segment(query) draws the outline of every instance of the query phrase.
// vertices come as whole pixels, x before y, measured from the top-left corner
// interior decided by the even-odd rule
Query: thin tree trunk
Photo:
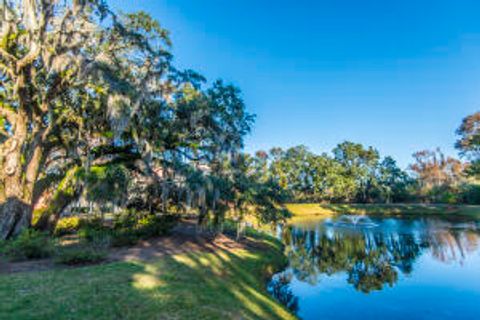
[[[239,242],[241,237],[241,222],[239,221],[237,221],[236,239],[237,242]]]

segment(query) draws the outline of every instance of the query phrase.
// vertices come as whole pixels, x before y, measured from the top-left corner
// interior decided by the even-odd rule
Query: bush
[[[176,224],[178,217],[174,215],[167,215],[159,216],[153,215],[147,212],[137,212],[133,210],[128,210],[114,217],[113,228],[116,234],[115,237],[133,238],[135,234],[139,238],[144,239],[164,235]]]
[[[137,213],[133,211],[129,211],[116,217],[114,223],[114,229],[112,233],[112,245],[117,247],[124,246],[135,245],[139,239],[146,239],[167,234],[176,223],[178,218],[173,215],[157,216],[146,213]]]
[[[168,233],[173,227],[176,223],[178,219],[177,216],[171,215],[157,216],[153,215],[149,215],[140,219],[137,223],[136,227],[139,237],[144,238],[149,238],[164,235]]]
[[[135,231],[136,230],[130,229],[125,228],[123,229],[117,229],[112,231],[111,236],[111,245],[115,247],[129,246],[137,244],[139,238]]]
[[[67,247],[59,249],[56,253],[55,258],[55,262],[59,264],[72,265],[97,263],[102,261],[106,259],[107,255],[106,250],[92,246],[77,246],[73,247]]]
[[[105,229],[105,226],[103,221],[101,217],[91,217],[93,218],[81,219],[79,222],[79,229],[91,229],[100,231]]]
[[[0,254],[4,253],[7,243],[8,242],[4,240],[0,240]]]
[[[112,230],[108,228],[106,228],[99,230],[91,228],[81,228],[77,233],[80,239],[87,241],[89,243],[98,244],[106,246],[110,245],[110,244],[112,240]]]
[[[77,234],[80,238],[85,240],[91,243],[100,243],[106,245],[110,243],[112,236],[111,228],[104,225],[103,220],[99,217],[96,217],[88,219],[81,219],[79,222],[79,230]]]
[[[441,203],[450,204],[454,204],[458,203],[457,194],[452,192],[445,192],[445,193],[441,195],[439,202]]]
[[[147,239],[153,237],[164,235],[176,224],[178,217],[174,215],[155,216],[145,212],[137,212],[133,210],[129,210],[115,216],[113,222],[113,227],[111,228],[104,226],[103,223],[91,219],[88,221],[80,223],[81,227],[78,233],[79,237],[91,242],[106,242],[115,247],[135,245],[139,239]]]
[[[134,229],[138,221],[144,214],[141,212],[136,212],[135,210],[129,209],[131,210],[126,210],[121,212],[121,213],[115,215],[113,221],[113,228],[117,230],[120,229]]]
[[[18,261],[32,259],[37,259],[50,257],[52,255],[54,246],[52,240],[47,234],[31,229],[27,229],[21,233],[18,237],[5,243],[2,250],[5,255],[10,259],[14,261]]]
[[[463,203],[470,204],[480,204],[480,185],[474,184],[466,184],[462,186],[461,193],[461,200],[462,198]]]
[[[54,233],[55,236],[61,236],[69,234],[72,234],[78,231],[80,227],[80,221],[81,221],[79,217],[65,217],[60,219],[59,220],[55,228]]]

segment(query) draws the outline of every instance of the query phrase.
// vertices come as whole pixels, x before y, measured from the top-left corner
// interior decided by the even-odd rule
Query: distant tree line
[[[302,145],[285,149],[273,148],[267,152],[259,151],[255,153],[252,162],[257,175],[261,181],[271,180],[286,192],[290,201],[303,202],[373,203],[391,203],[412,202],[435,203],[459,203],[476,204],[480,203],[480,185],[477,178],[480,171],[480,112],[465,118],[457,132],[459,136],[456,146],[464,161],[445,155],[440,149],[419,151],[413,154],[413,163],[405,170],[401,169],[393,158],[388,156],[382,158],[376,149],[348,141],[342,142],[333,149],[331,153],[315,154]]]

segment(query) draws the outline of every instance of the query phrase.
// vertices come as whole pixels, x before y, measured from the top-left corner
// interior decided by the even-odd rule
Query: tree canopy
[[[204,88],[206,81],[202,76],[191,70],[178,70],[173,66],[168,32],[145,12],[119,14],[112,11],[104,1],[31,1],[3,1],[1,5],[0,88],[0,148],[1,152],[0,199],[2,206],[0,214],[0,237],[5,238],[30,225],[33,206],[46,190],[66,186],[74,189],[67,201],[59,201],[55,211],[45,210],[48,216],[38,219],[48,225],[55,222],[61,210],[82,193],[90,201],[114,201],[120,191],[130,194],[125,188],[137,188],[137,194],[146,191],[163,199],[164,204],[182,192],[203,208],[206,200],[212,206],[217,193],[214,175],[222,176],[222,161],[230,160],[243,148],[243,138],[250,130],[255,117],[247,112],[238,88],[218,80],[209,88]],[[128,178],[135,183],[120,182]],[[66,175],[74,168],[75,174]]]

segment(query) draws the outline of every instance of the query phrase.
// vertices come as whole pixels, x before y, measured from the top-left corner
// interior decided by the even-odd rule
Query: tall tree
[[[397,164],[395,160],[391,157],[388,156],[380,163],[378,172],[379,188],[380,193],[383,200],[388,203],[393,202],[401,201],[405,201],[408,197],[408,192],[407,187],[411,184],[411,180],[407,173],[400,169]]]
[[[459,138],[454,146],[460,151],[461,156],[465,157],[471,162],[469,167],[467,171],[470,175],[474,175],[478,176],[480,173],[480,112],[477,112],[464,118],[460,126],[457,130],[457,134]]]
[[[416,176],[420,184],[420,192],[422,196],[428,196],[433,191],[445,188],[456,187],[462,182],[464,175],[465,165],[457,159],[446,156],[439,148],[433,151],[425,150],[417,152],[413,155],[415,162],[410,167]],[[438,201],[436,195],[432,195],[430,201]]]
[[[140,126],[146,121],[140,114],[142,109],[160,101],[169,91],[170,55],[167,50],[169,43],[167,32],[147,15],[143,13],[118,16],[111,12],[102,0],[43,1],[37,0],[12,1],[3,0],[0,6],[0,114],[1,118],[0,161],[0,203],[0,238],[6,238],[17,233],[30,224],[33,195],[39,176],[52,153],[65,153],[83,163],[88,163],[91,148],[104,142],[113,143],[126,131],[130,132],[139,152],[144,154],[149,152],[149,144],[137,139]],[[113,132],[111,138],[102,137],[94,132]]]
[[[371,147],[367,148],[360,144],[347,141],[338,145],[333,151],[335,159],[346,168],[347,174],[353,177],[357,183],[358,190],[357,197],[362,203],[371,200],[369,194],[376,182],[375,179],[375,174],[379,159],[379,154],[377,150]]]

